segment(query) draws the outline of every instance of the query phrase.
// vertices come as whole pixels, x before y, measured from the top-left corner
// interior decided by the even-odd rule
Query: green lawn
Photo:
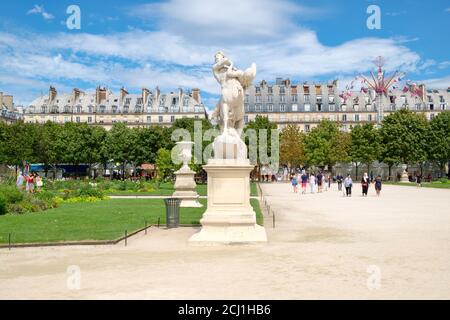
[[[130,233],[145,226],[145,221],[149,224],[156,224],[159,216],[161,225],[165,225],[165,207],[163,199],[112,199],[91,203],[64,203],[58,208],[38,213],[31,213],[20,215],[8,215],[0,216],[0,243],[8,243],[8,233],[11,233],[12,243],[29,243],[90,240],[112,240],[124,235],[125,229]],[[206,199],[199,199],[204,206],[203,208],[180,208],[180,224],[198,224],[201,217],[206,208]],[[257,222],[262,225],[263,220],[258,200],[251,198],[251,203],[257,215]]]
[[[168,196],[173,194],[174,190],[173,184],[169,183],[162,183],[159,188],[154,190],[150,192],[126,191],[119,191],[107,192],[108,195],[131,195],[129,196],[143,195]],[[197,193],[201,196],[207,196],[207,184],[197,184]],[[251,196],[256,196],[258,195],[257,191],[257,187],[255,182],[251,182]]]
[[[435,182],[426,182],[422,183],[422,187],[429,188],[435,188],[446,189],[450,189],[450,183],[444,183],[437,181]],[[384,182],[384,184],[393,185],[406,186],[413,187],[417,187],[417,184],[414,182]]]

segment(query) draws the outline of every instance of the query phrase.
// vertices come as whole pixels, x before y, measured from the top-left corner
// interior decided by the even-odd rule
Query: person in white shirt
[[[315,193],[314,192],[316,182],[316,178],[314,174],[312,172],[309,179],[309,181],[311,193]]]

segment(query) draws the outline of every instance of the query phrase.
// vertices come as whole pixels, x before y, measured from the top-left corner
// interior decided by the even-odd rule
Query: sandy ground
[[[384,186],[381,198],[376,198],[372,188],[367,198],[361,198],[357,184],[353,198],[344,198],[341,193],[335,190],[322,193],[301,195],[293,193],[289,184],[263,184],[262,188],[271,207],[276,213],[276,229],[272,228],[272,218],[266,216],[266,228],[269,239],[268,245],[246,246],[192,247],[186,241],[197,230],[193,228],[165,229],[151,229],[148,235],[139,235],[129,240],[128,245],[79,247],[27,248],[0,251],[0,299],[71,299],[75,298],[98,299],[277,299],[344,298],[370,299],[427,298],[450,299],[450,190],[431,189],[410,187]],[[73,278],[66,270],[73,265],[80,267],[80,289],[73,289]]]

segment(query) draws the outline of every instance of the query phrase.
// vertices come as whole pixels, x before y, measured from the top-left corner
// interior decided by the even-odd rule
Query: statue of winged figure
[[[224,55],[224,53],[219,51],[215,55],[215,63],[213,67],[213,75],[221,86],[221,97],[211,117],[218,122],[221,132],[227,135],[232,135],[240,137],[244,127],[244,116],[245,112],[244,105],[244,101],[245,91],[251,84],[256,75],[256,64],[254,63],[249,68],[244,71],[235,68],[233,62]]]

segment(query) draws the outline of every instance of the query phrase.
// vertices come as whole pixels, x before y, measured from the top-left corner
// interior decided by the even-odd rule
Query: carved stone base
[[[265,228],[256,224],[256,215],[250,204],[250,187],[249,174],[254,167],[248,163],[248,160],[240,161],[229,159],[221,160],[215,159],[210,161],[203,167],[208,174],[208,207],[201,220],[202,227],[201,231],[193,235],[189,241],[193,244],[213,245],[216,244],[236,244],[265,243],[267,239]]]
[[[200,207],[204,206],[198,201],[199,196],[196,191],[196,184],[194,178],[195,172],[191,170],[187,167],[183,167],[175,173],[176,179],[174,187],[176,191],[171,195],[176,198],[180,198],[182,200],[179,207]]]

